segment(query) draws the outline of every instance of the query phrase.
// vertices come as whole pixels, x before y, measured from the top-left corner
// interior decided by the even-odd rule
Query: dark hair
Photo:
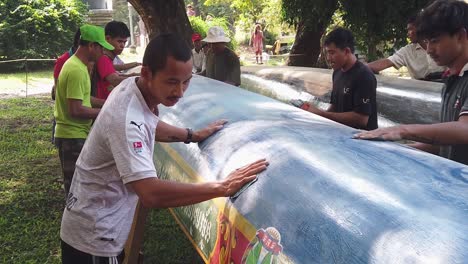
[[[106,36],[110,36],[112,38],[120,37],[121,38],[126,38],[130,37],[130,32],[126,24],[120,21],[111,21],[107,23],[105,27],[105,34]]]
[[[413,14],[415,15],[410,15],[410,16],[407,20],[407,24],[411,24],[416,25],[418,16],[417,14]]]
[[[425,38],[433,38],[445,33],[452,35],[462,29],[467,29],[468,19],[468,5],[465,1],[449,0],[437,0],[423,10],[418,18],[417,32],[418,36]]]
[[[192,56],[191,50],[190,48],[184,39],[177,35],[172,33],[163,33],[152,39],[146,47],[143,59],[142,66],[148,66],[153,74],[165,68],[167,61],[167,57],[172,57],[176,60],[186,62],[190,60]]]
[[[354,38],[352,32],[346,29],[342,28],[337,28],[333,30],[325,37],[324,44],[324,46],[328,46],[333,43],[337,47],[341,49],[349,48],[353,54],[355,50],[355,43]]]
[[[74,53],[78,47],[80,43],[80,39],[81,35],[80,29],[79,29],[75,32],[73,44],[72,49]]]
[[[86,46],[90,44],[91,42],[92,44],[92,42],[84,40],[80,38],[79,41],[79,46]]]

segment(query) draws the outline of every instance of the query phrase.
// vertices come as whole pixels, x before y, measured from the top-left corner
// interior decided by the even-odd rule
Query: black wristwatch
[[[187,139],[183,142],[186,144],[188,144],[192,142],[193,130],[189,128],[186,128],[187,132]]]

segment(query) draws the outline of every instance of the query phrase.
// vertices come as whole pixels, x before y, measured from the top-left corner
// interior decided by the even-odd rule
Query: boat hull
[[[161,119],[170,124],[198,129],[217,119],[228,119],[229,123],[213,136],[198,144],[160,143],[156,144],[154,158],[160,178],[188,182],[200,182],[222,180],[232,170],[260,158],[268,158],[270,167],[258,176],[258,180],[236,198],[219,198],[191,206],[171,209],[173,214],[206,263],[463,263],[468,260],[468,167],[460,164],[395,143],[351,139],[356,130],[301,110],[287,104],[219,82],[195,76],[183,99],[174,107],[160,109]]]

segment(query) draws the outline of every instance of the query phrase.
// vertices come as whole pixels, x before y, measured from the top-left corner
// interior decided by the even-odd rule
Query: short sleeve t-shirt
[[[107,99],[107,98],[114,87],[105,79],[107,77],[111,74],[116,73],[116,71],[113,65],[113,61],[107,56],[103,54],[98,60],[96,64],[96,69],[98,74],[97,89],[97,95],[96,97],[100,99]]]
[[[412,43],[407,45],[399,50],[394,54],[388,58],[394,65],[398,69],[403,66],[406,66],[411,77],[415,79],[422,79],[431,73],[439,72],[443,72],[447,68],[440,66],[438,66],[429,55],[420,45],[416,43]]]
[[[66,61],[59,75],[56,90],[56,98],[54,111],[54,115],[56,120],[55,137],[60,138],[78,138],[85,139],[89,132],[92,121],[91,119],[79,119],[71,117],[68,110],[68,99],[74,99],[81,100],[83,106],[92,107],[90,99],[91,83],[87,67],[79,58],[73,55],[71,58]]]
[[[70,51],[67,51],[58,58],[57,59],[54,66],[54,70],[53,73],[54,79],[58,79],[60,72],[64,64],[70,57]]]
[[[241,84],[240,75],[240,64],[239,59],[235,53],[226,47],[223,52],[219,54],[210,53],[207,57],[206,68],[206,77],[210,78],[224,82],[228,82],[232,83],[237,86]]]
[[[138,197],[128,183],[148,178],[156,177],[156,171],[153,160],[153,156],[156,127],[159,119],[148,107],[135,82],[135,78],[128,78],[118,85],[109,97],[95,122],[76,164],[76,168],[63,216],[61,227],[61,237],[64,242],[81,251],[98,256],[110,257],[117,256],[123,249],[131,227]]]
[[[116,65],[121,65],[125,64],[123,60],[121,60],[119,56],[115,56],[114,61],[113,59],[113,64]]]
[[[468,63],[463,69],[459,75],[451,76],[447,79],[442,92],[441,122],[447,122],[458,121],[461,116],[468,115]],[[457,145],[448,145],[440,147],[440,156],[468,165],[468,144],[461,144]]]
[[[193,68],[192,72],[195,73],[201,72],[203,70],[203,66],[205,59],[205,54],[202,49],[198,52],[194,49],[192,49],[193,67]]]
[[[375,76],[368,67],[358,61],[347,71],[337,70],[333,71],[333,88],[331,98],[331,103],[336,107],[334,111],[339,113],[352,111],[363,114],[368,115],[369,117],[367,126],[361,129],[372,130],[378,128],[377,121],[376,87],[377,83]]]

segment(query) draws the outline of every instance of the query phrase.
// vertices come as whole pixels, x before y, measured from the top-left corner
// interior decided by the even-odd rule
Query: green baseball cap
[[[114,47],[105,40],[105,32],[103,28],[97,26],[86,24],[80,27],[81,37],[79,37],[83,40],[91,42],[95,42],[99,44],[108,50],[114,50]]]

